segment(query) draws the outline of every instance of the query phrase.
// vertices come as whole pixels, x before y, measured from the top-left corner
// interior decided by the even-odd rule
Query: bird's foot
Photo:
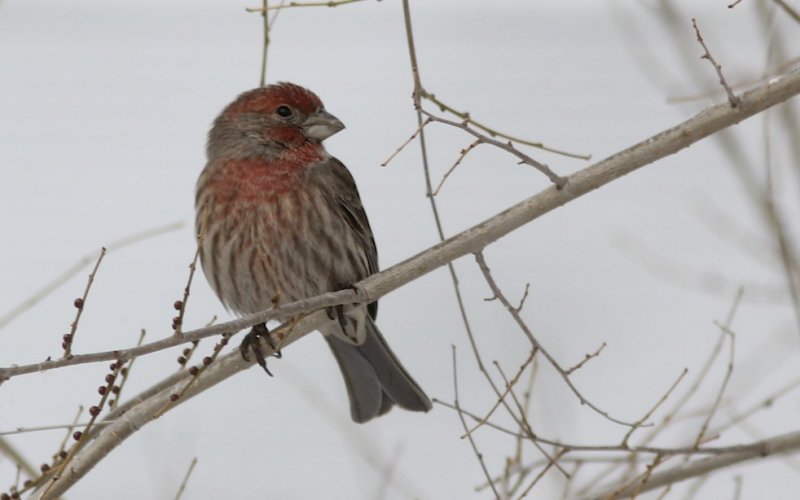
[[[281,352],[273,342],[265,323],[254,325],[245,337],[240,345],[240,351],[244,360],[249,361],[248,355],[248,351],[252,351],[258,364],[262,367],[269,376],[273,376],[267,367],[265,357],[260,342],[260,338],[264,338],[270,346],[274,352],[273,356],[277,358],[282,358]]]

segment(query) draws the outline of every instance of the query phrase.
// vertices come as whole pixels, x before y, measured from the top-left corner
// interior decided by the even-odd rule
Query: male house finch
[[[207,147],[207,163],[198,180],[196,191],[196,226],[203,234],[200,253],[202,267],[209,284],[227,308],[239,314],[254,313],[283,302],[289,302],[348,287],[378,270],[377,252],[372,232],[354,181],[348,169],[323,148],[321,141],[343,129],[345,125],[325,110],[320,99],[313,92],[288,82],[244,92],[221,112],[210,130]],[[377,311],[377,301],[367,305],[349,305],[333,309],[338,320],[321,330],[341,369],[348,393],[352,419],[360,424],[385,413],[395,404],[411,411],[428,411],[432,407],[428,398],[395,357],[374,322]],[[251,347],[260,364],[266,369],[256,338],[267,333],[266,325],[256,325],[244,341],[242,353]]]

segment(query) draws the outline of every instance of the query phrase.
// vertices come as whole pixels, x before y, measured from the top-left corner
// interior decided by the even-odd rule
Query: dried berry
[[[180,311],[183,307],[183,302],[180,300],[176,300],[173,305],[174,309]]]
[[[78,309],[82,309],[84,306],[84,299],[79,297],[74,300],[74,307],[76,307]]]

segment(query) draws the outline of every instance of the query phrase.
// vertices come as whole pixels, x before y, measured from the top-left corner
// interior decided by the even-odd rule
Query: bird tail
[[[357,346],[345,342],[331,335],[324,336],[334,354],[343,376],[348,394],[352,419],[359,424],[388,412],[394,404],[411,411],[429,411],[432,406],[428,397],[403,367],[386,342],[371,317],[367,314],[366,338],[363,344]]]

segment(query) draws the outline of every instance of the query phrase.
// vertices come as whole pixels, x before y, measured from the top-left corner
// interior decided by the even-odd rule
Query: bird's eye
[[[293,115],[292,109],[285,105],[280,105],[276,110],[277,114],[282,117],[287,118]]]

